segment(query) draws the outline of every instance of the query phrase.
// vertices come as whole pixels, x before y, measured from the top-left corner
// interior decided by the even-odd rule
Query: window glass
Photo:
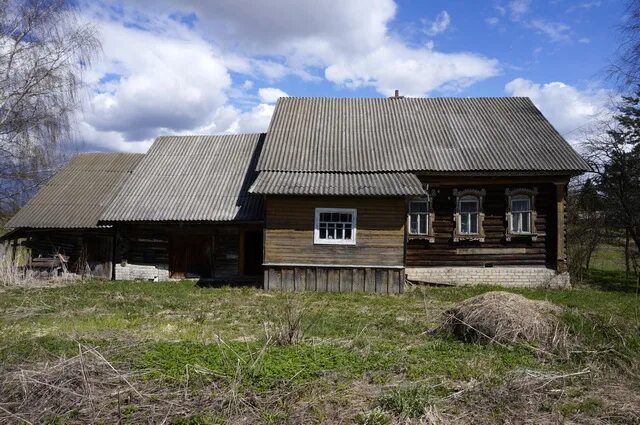
[[[478,208],[478,202],[475,200],[462,200],[460,204],[460,211],[464,213],[473,212],[477,212]]]
[[[521,197],[512,199],[511,204],[511,233],[529,233],[531,228],[531,200],[528,198],[523,198]]]
[[[316,209],[316,230],[315,243],[354,243],[355,214],[355,210],[348,209],[342,210],[322,211],[322,209]]]
[[[529,203],[530,205],[529,199],[514,199],[512,202],[512,211],[516,212],[525,211],[529,211],[530,208]]]
[[[479,225],[478,221],[479,217],[479,200],[475,199],[464,199],[460,200],[460,209],[459,213],[460,221],[460,225],[459,232],[462,234],[475,234],[479,233]]]
[[[410,202],[409,207],[409,233],[415,235],[424,235],[428,234],[428,201],[424,200],[415,200]]]

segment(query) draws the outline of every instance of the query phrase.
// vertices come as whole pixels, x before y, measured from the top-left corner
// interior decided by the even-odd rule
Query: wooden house
[[[159,280],[187,277],[222,280],[261,278],[266,289],[390,292],[402,292],[406,279],[423,282],[461,284],[492,283],[515,286],[558,285],[568,284],[565,232],[566,189],[570,178],[589,169],[586,164],[527,98],[395,98],[280,98],[267,133],[220,136],[179,136],[158,138],[146,155],[140,159],[99,216],[98,224],[109,228],[114,236],[113,266],[116,279],[142,278]]]
[[[281,98],[277,104],[257,167],[259,174],[249,192],[265,195],[265,221],[264,284],[266,288],[290,287],[320,290],[402,292],[405,275],[411,280],[436,283],[493,283],[516,286],[568,283],[565,237],[566,189],[570,178],[587,170],[588,166],[527,98],[412,98],[394,97],[383,99]]]

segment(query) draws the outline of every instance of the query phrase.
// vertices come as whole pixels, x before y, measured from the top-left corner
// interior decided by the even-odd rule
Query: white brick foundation
[[[146,265],[130,264],[121,265],[123,264],[116,264],[115,270],[116,280],[134,280],[139,279],[153,281],[164,281],[169,280],[169,272],[167,264]]]
[[[568,273],[557,274],[555,270],[542,267],[526,267],[515,266],[511,267],[440,267],[418,268],[406,268],[406,276],[410,280],[439,284],[469,285],[484,284],[491,284],[509,287],[565,287],[570,285]]]

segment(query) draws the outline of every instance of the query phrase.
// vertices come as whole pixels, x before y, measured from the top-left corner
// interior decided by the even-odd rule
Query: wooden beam
[[[245,229],[241,229],[239,236],[238,269],[238,276],[245,276]]]
[[[565,223],[566,219],[566,192],[567,184],[564,182],[555,182],[556,192],[556,209],[557,215],[556,220],[557,226],[556,239],[557,243],[556,248],[556,271],[559,273],[563,273],[568,270],[566,254],[566,227]]]

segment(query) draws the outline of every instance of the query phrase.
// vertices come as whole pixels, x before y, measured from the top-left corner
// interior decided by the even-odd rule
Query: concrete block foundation
[[[570,286],[569,273],[558,273],[554,270],[542,267],[503,266],[505,267],[438,267],[416,268],[406,268],[406,275],[408,280],[437,284],[468,285],[490,284],[508,287],[565,287]]]

